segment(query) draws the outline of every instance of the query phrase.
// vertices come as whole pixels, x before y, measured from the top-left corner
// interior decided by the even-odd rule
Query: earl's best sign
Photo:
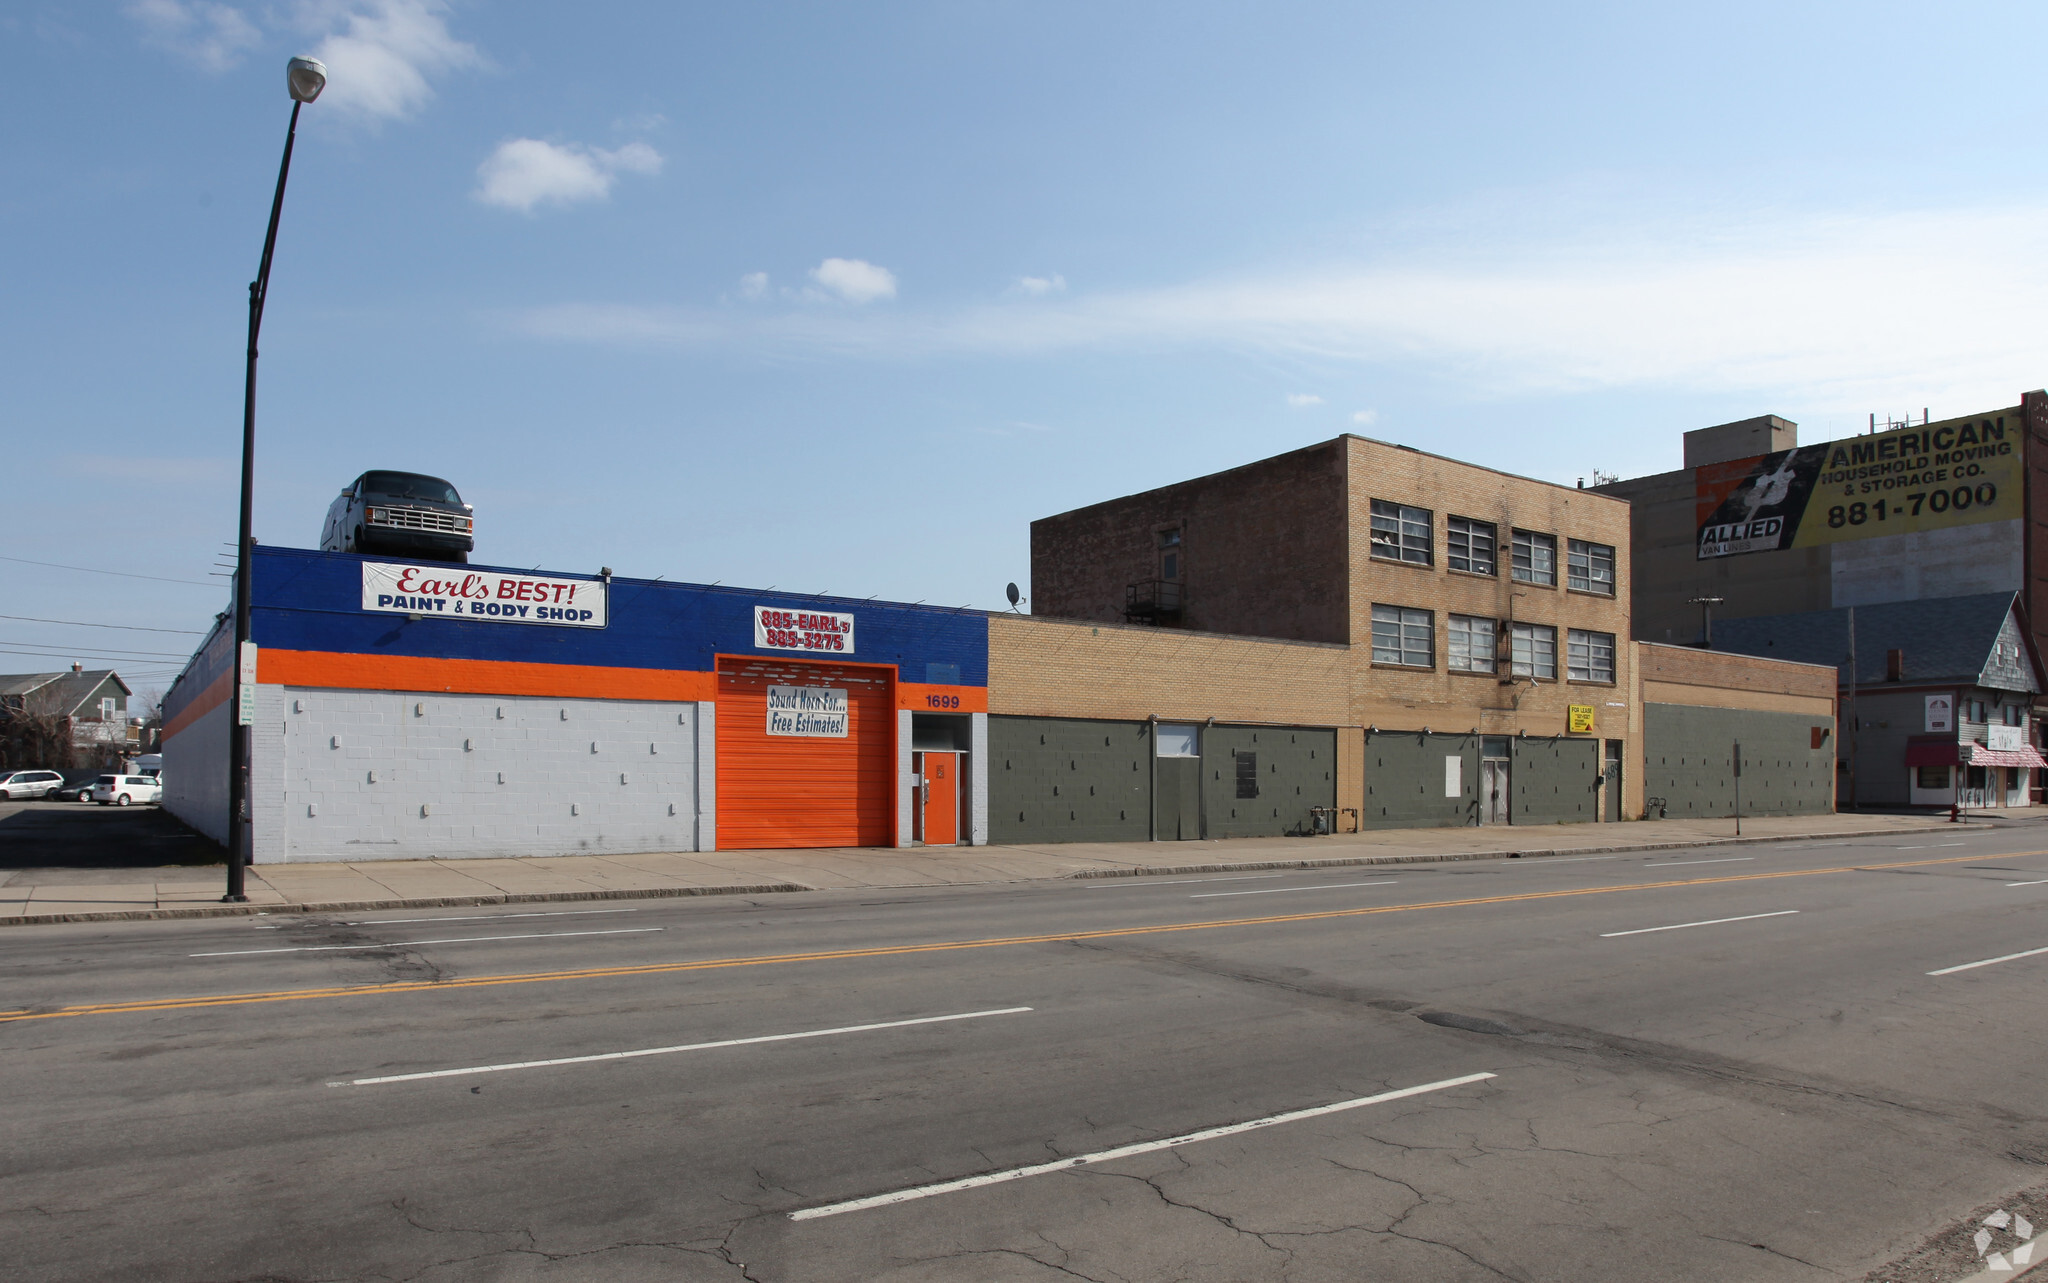
[[[754,643],[757,648],[850,654],[855,650],[854,618],[852,614],[805,611],[758,605],[753,609]]]
[[[362,609],[369,611],[496,622],[603,628],[607,622],[607,597],[603,581],[470,571],[458,566],[421,566],[364,562],[362,566]]]

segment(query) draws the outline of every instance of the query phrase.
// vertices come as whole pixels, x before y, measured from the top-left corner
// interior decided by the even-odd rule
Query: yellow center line
[[[51,1010],[0,1014],[0,1023],[97,1015],[127,1014],[317,999],[372,996],[606,978],[671,974],[694,971],[883,957],[1239,927],[1249,927],[1584,896],[1960,863],[1991,858],[2009,859],[2048,855],[2046,851],[1936,858],[1892,863],[1724,875],[1715,877],[1529,892],[1472,898],[1240,918],[836,950],[475,977],[459,979],[346,986],[78,1005]]]

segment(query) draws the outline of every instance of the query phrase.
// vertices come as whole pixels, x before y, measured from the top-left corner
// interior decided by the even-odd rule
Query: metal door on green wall
[[[1504,737],[1487,736],[1482,738],[1479,810],[1481,824],[1505,824],[1510,822],[1510,780],[1509,741]]]
[[[1154,732],[1155,755],[1154,766],[1155,783],[1153,820],[1155,840],[1194,840],[1202,837],[1200,815],[1201,787],[1200,728],[1190,725],[1158,724]]]
[[[1622,818],[1622,741],[1610,739],[1605,741],[1603,771],[1604,804],[1603,817],[1606,822],[1619,822]]]

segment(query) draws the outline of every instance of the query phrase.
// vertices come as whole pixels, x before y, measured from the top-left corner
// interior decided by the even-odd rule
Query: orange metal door
[[[928,845],[952,845],[958,842],[958,753],[926,751],[922,753],[924,775],[921,790],[923,801],[923,841]]]
[[[893,845],[894,702],[892,669],[865,666],[816,664],[761,658],[720,660],[717,708],[717,844],[727,850],[851,846]],[[768,695],[770,686],[827,688],[847,691],[847,725],[844,737],[769,734]]]

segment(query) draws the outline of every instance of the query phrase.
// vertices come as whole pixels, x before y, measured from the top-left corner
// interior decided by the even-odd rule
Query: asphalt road
[[[957,1280],[1795,1280],[1860,1277],[1972,1208],[2047,1180],[2048,836],[2009,829],[1971,834],[1429,866],[377,914],[27,927],[0,932],[0,1277],[42,1280]]]

